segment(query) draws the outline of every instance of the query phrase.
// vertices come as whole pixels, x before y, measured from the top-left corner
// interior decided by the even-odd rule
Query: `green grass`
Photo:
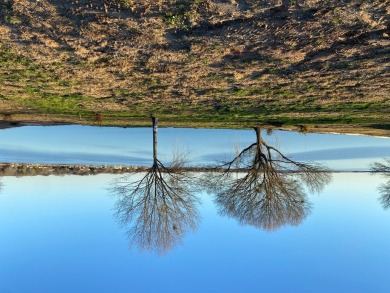
[[[61,96],[56,94],[40,93],[35,91],[30,95],[34,95],[34,97],[23,98],[17,99],[18,103],[24,105],[28,108],[35,110],[42,113],[49,113],[78,114],[84,111],[80,104],[90,99],[89,98],[76,93],[76,94],[63,95]]]

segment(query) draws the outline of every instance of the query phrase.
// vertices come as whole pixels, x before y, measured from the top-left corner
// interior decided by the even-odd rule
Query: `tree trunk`
[[[152,117],[153,131],[153,164],[157,164],[157,135],[158,119],[156,117]]]
[[[259,167],[259,164],[261,164],[262,156],[262,151],[261,134],[261,130],[259,127],[255,127],[256,137],[256,152],[255,159],[254,164],[255,162],[256,167]]]
[[[256,143],[259,148],[261,145],[261,129],[258,127],[253,128],[255,129],[256,135]]]

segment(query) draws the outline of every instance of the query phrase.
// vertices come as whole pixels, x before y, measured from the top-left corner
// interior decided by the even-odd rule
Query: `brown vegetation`
[[[228,0],[224,1],[200,0],[123,0],[38,0],[4,0],[1,5],[0,20],[0,113],[13,116],[16,121],[40,121],[46,114],[49,120],[69,121],[73,123],[97,123],[95,113],[101,113],[105,123],[129,124],[146,123],[150,114],[156,114],[170,125],[203,121],[245,127],[259,123],[318,124],[329,123],[370,125],[388,131],[389,119],[389,9],[386,1],[323,1],[299,1],[299,6],[279,6],[283,1]]]

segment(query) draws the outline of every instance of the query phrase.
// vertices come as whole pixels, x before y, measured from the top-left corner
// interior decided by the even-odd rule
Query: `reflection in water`
[[[137,246],[143,250],[150,250],[162,254],[180,243],[187,232],[192,231],[196,229],[199,218],[197,207],[199,200],[193,195],[194,187],[194,182],[190,176],[183,169],[185,162],[183,156],[174,156],[174,162],[168,167],[164,166],[157,158],[157,124],[155,124],[153,130],[154,145],[153,148],[153,165],[140,180],[133,180],[136,174],[132,174],[123,177],[113,183],[111,187],[111,191],[118,199],[116,203],[116,215],[119,221],[123,226],[128,228],[128,234],[131,244]]]
[[[312,192],[319,192],[331,179],[331,174],[319,165],[293,161],[282,154],[278,149],[269,145],[262,139],[260,129],[255,127],[256,137],[256,142],[239,152],[233,160],[225,164],[220,168],[212,168],[213,172],[206,172],[202,181],[204,186],[215,194],[215,201],[219,208],[221,214],[235,217],[243,224],[247,224],[267,230],[275,230],[287,224],[298,225],[307,217],[311,210],[311,204],[307,198],[304,185]],[[160,162],[157,157],[157,121],[153,119],[153,166],[144,174],[133,174],[120,178],[112,184],[111,191],[118,199],[116,205],[116,215],[120,223],[128,229],[128,235],[132,244],[142,249],[155,251],[162,254],[180,243],[187,232],[195,230],[199,219],[197,208],[199,201],[194,195],[195,185],[200,181],[190,177],[188,171],[185,167],[185,158],[181,156],[174,156],[174,163],[167,167]],[[140,176],[138,180],[133,179],[136,175]]]
[[[384,209],[390,209],[390,158],[384,159],[384,163],[378,162],[376,162],[371,165],[371,170],[374,172],[378,172],[382,173],[385,177],[389,178],[389,180],[378,187],[380,194],[379,200],[382,205]]]
[[[299,225],[311,211],[311,205],[304,190],[303,185],[307,186],[311,192],[319,192],[331,179],[331,174],[319,165],[292,161],[275,148],[269,145],[262,139],[260,129],[255,127],[257,141],[244,149],[231,161],[223,165],[224,171],[215,173],[211,179],[206,180],[209,190],[215,194],[215,202],[219,205],[220,213],[237,218],[239,222],[268,230],[275,230],[285,225]]]

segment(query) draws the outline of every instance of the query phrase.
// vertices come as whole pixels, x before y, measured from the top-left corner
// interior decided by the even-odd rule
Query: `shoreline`
[[[72,175],[81,176],[90,176],[102,174],[125,174],[146,172],[151,168],[146,166],[100,165],[67,164],[49,164],[27,163],[0,163],[0,177],[14,176],[18,177],[29,176],[51,176],[49,175],[58,176]],[[217,172],[225,170],[220,168],[200,167],[186,167],[177,171],[184,172],[196,173]],[[334,173],[378,173],[368,170],[350,170],[346,171],[338,170],[330,170],[325,172]],[[245,170],[237,170],[237,172],[245,172]]]

